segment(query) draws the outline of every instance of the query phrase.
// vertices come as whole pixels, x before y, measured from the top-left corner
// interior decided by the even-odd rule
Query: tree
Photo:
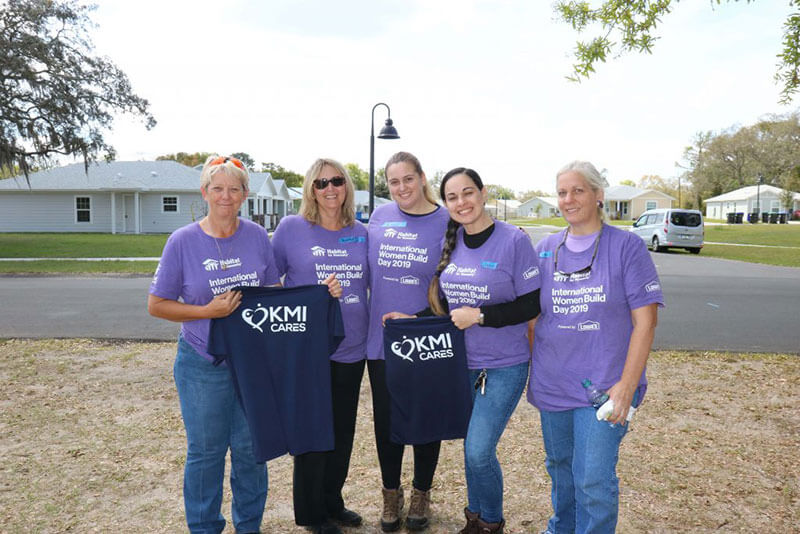
[[[594,9],[585,0],[560,0],[553,6],[557,16],[580,34],[591,25],[599,25],[602,33],[588,42],[578,41],[574,54],[577,63],[573,64],[573,74],[568,78],[574,81],[589,77],[595,70],[594,66],[598,61],[605,62],[609,54],[615,53],[615,48],[619,47],[619,54],[632,51],[651,53],[657,37],[655,31],[662,18],[672,11],[672,0],[631,1],[627,0],[606,0]],[[779,61],[775,81],[783,85],[780,102],[788,105],[800,86],[800,0],[789,0],[789,5],[799,10],[789,15],[783,26],[782,50],[777,55]],[[719,5],[724,0],[711,0]],[[619,42],[612,42],[615,37]]]
[[[295,172],[288,170],[277,164],[270,162],[268,163],[262,163],[262,167],[261,172],[269,172],[274,180],[275,179],[284,180],[287,187],[302,187],[304,179],[304,176]]]
[[[636,182],[630,179],[624,179],[626,180],[621,180],[619,183],[619,185],[624,185],[634,187],[636,186]]]
[[[374,196],[389,199],[391,198],[390,192],[388,186],[385,175],[385,169],[381,168],[376,171],[375,180]]]
[[[697,134],[692,145],[684,151],[685,178],[690,182],[696,208],[702,206],[702,200],[747,185],[754,185],[757,175],[762,174],[768,184],[790,189],[795,185],[800,174],[800,114],[796,113],[783,116],[770,116],[746,127],[732,127],[719,133],[703,132]]]
[[[369,187],[369,176],[368,172],[360,168],[358,164],[354,163],[346,163],[344,166],[353,182],[356,190],[367,190]]]
[[[203,165],[207,159],[213,153],[205,152],[197,152],[193,153],[179,152],[178,153],[159,156],[155,159],[158,161],[165,160],[171,160],[190,167],[195,167],[199,165]]]
[[[485,186],[487,190],[489,200],[500,199],[515,199],[516,196],[513,190],[499,185],[489,184]]]
[[[11,173],[15,166],[27,177],[34,164],[45,164],[57,154],[81,156],[86,166],[100,156],[112,160],[116,151],[105,140],[104,135],[112,123],[114,114],[120,112],[141,116],[148,130],[157,123],[148,110],[148,101],[134,94],[127,76],[109,59],[95,56],[86,29],[92,26],[88,14],[95,6],[81,6],[74,0],[0,0],[0,134],[0,167]]]

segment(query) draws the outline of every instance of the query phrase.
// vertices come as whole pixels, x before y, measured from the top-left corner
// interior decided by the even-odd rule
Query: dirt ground
[[[181,489],[185,442],[171,371],[175,344],[109,343],[87,340],[0,341],[0,467],[0,532],[184,532]],[[800,357],[793,355],[756,355],[655,352],[649,366],[650,390],[622,445],[618,471],[621,483],[619,532],[800,532]],[[538,413],[522,399],[500,443],[499,456],[504,468],[507,532],[532,533],[544,528],[549,512],[549,482],[544,467]],[[348,506],[365,516],[365,526],[348,532],[379,533],[380,480],[372,434],[370,389],[364,380],[355,446],[345,497]],[[465,497],[461,442],[446,442],[433,488],[433,521],[429,532],[456,532],[463,526],[462,513]],[[266,533],[306,532],[293,524],[291,493],[291,459],[286,456],[269,463],[270,490],[263,527]],[[402,483],[409,489],[412,469],[408,450]],[[230,518],[228,483],[223,513]]]

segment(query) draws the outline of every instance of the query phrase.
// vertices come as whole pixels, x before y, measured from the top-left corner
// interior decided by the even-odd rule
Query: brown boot
[[[466,506],[464,512],[467,522],[465,526],[458,534],[478,534],[478,528],[479,514],[477,513],[470,512]]]
[[[404,498],[403,487],[393,490],[383,488],[383,511],[381,519],[381,527],[384,532],[393,532],[399,529],[402,522],[401,515],[404,504]]]
[[[417,531],[426,529],[429,524],[430,502],[430,490],[422,492],[416,488],[412,488],[412,492],[408,514],[406,520],[406,526],[409,531]]]
[[[477,521],[477,534],[503,534],[503,530],[505,525],[504,519],[497,523],[488,523],[479,518]]]

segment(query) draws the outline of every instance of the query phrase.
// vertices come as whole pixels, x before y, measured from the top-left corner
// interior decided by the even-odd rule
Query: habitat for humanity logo
[[[343,249],[326,249],[320,246],[311,246],[312,255],[319,257],[325,256],[330,257],[346,257],[349,255],[347,250]]]
[[[287,306],[277,306],[263,307],[259,302],[258,307],[253,309],[249,308],[243,310],[241,316],[244,321],[255,330],[263,333],[262,324],[269,322],[269,330],[272,332],[306,332],[307,311],[307,307],[302,305],[293,307]]]
[[[597,322],[588,320],[578,324],[578,331],[600,331],[600,324]]]
[[[407,275],[400,278],[400,283],[406,285],[419,285],[420,281],[418,277]]]
[[[384,233],[384,237],[392,238],[396,236],[398,233],[398,231],[392,228],[387,228]]]
[[[538,266],[534,266],[526,270],[523,274],[523,278],[524,280],[528,280],[533,277],[539,275],[539,270]]]
[[[209,258],[202,262],[203,265],[206,271],[215,271],[219,269],[219,263],[217,260]]]
[[[409,362],[415,362],[411,355],[416,355],[417,359],[421,361],[435,359],[450,358],[454,356],[452,345],[452,341],[449,333],[445,333],[437,336],[429,335],[410,338],[403,336],[403,340],[393,342],[390,347],[393,353],[402,359]]]
[[[475,276],[477,273],[477,268],[473,267],[459,267],[455,264],[451,263],[444,269],[444,273],[452,275],[461,276]],[[491,268],[493,267],[483,266],[487,268]],[[490,262],[483,262],[486,263],[492,263]]]
[[[658,281],[653,281],[648,284],[645,287],[646,292],[650,293],[651,292],[658,291],[661,289]]]

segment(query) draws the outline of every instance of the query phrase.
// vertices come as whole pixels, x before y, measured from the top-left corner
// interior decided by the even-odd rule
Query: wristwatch
[[[478,323],[481,327],[484,323],[484,313],[482,312],[480,312],[478,318]]]

